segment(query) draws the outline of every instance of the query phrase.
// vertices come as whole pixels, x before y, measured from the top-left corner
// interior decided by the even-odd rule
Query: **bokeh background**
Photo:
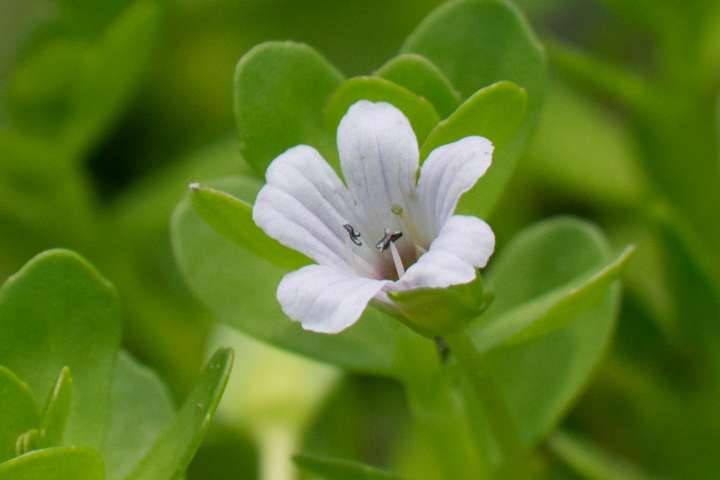
[[[214,324],[210,314],[190,296],[174,264],[168,229],[170,215],[189,182],[226,175],[246,168],[238,154],[232,106],[232,76],[237,61],[249,48],[265,40],[289,39],[309,43],[348,76],[371,73],[399,50],[403,40],[440,0],[348,1],[294,0],[0,0],[0,282],[42,249],[62,246],[80,251],[117,285],[124,306],[125,344],[136,356],[159,372],[180,402],[214,344],[235,344],[239,354],[233,380],[213,429],[190,469],[188,479],[253,478],[284,462],[276,456],[299,450],[360,459],[379,466],[413,461],[404,441],[411,427],[400,387],[388,381],[350,375],[271,349]],[[666,478],[720,478],[720,469],[720,261],[720,161],[719,156],[720,6],[713,0],[517,0],[548,49],[550,76],[541,126],[491,223],[498,235],[499,249],[520,227],[555,214],[574,214],[597,222],[617,246],[635,242],[639,252],[625,275],[625,293],[614,344],[565,423],[569,430],[580,432],[611,455]],[[574,478],[559,465],[546,468],[548,478]]]

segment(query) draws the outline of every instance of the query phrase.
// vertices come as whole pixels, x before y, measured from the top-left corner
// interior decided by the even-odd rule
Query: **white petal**
[[[346,231],[342,225],[355,222],[354,206],[348,191],[333,170],[314,148],[301,145],[290,149],[275,159],[266,170],[266,184],[258,194],[253,209],[253,218],[256,224],[270,236],[286,246],[299,251],[323,265],[332,265],[338,268],[346,268],[349,264]]]
[[[453,213],[462,194],[469,190],[486,171],[491,164],[493,149],[492,143],[483,137],[473,136],[464,138],[453,143],[441,146],[432,151],[422,167],[418,187],[418,196],[425,215],[424,221],[427,230],[423,233],[430,238],[434,238],[447,220]]]
[[[338,147],[342,170],[349,189],[365,216],[363,235],[375,241],[382,237],[384,228],[394,230],[400,227],[399,221],[391,211],[394,204],[407,209],[407,200],[415,191],[419,156],[417,140],[408,120],[398,109],[387,103],[374,103],[363,100],[352,105],[341,121],[338,130]]]
[[[412,265],[392,288],[396,290],[406,290],[420,288],[445,288],[452,285],[467,283],[475,279],[477,269],[485,266],[493,252],[495,241],[493,232],[485,222],[476,217],[456,215],[451,217],[442,228],[439,235],[432,243],[428,251],[420,257],[416,263]]]
[[[337,333],[349,327],[357,321],[371,299],[389,282],[362,277],[326,266],[310,265],[288,274],[282,280],[277,291],[277,297],[285,314],[294,320],[301,322],[304,329],[323,333]]]

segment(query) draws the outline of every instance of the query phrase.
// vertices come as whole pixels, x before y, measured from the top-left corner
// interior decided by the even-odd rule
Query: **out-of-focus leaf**
[[[403,361],[412,363],[413,359],[399,358],[398,342],[418,342],[417,337],[396,321],[373,309],[367,309],[363,317],[355,325],[338,335],[323,335],[304,331],[299,324],[288,319],[283,313],[276,298],[277,285],[286,272],[259,258],[219,235],[192,210],[190,203],[186,198],[174,212],[172,227],[173,248],[182,274],[196,296],[206,304],[218,319],[258,339],[312,358],[354,370],[382,374],[393,374]],[[219,190],[225,191],[247,202],[251,202],[257,192],[248,186],[253,184],[246,179],[234,177],[208,184]]]
[[[325,107],[326,124],[330,132],[335,132],[340,121],[351,105],[360,100],[381,101],[388,102],[402,111],[409,121],[420,144],[440,119],[433,105],[427,100],[409,90],[383,78],[371,77],[356,77],[346,81],[333,93]]]
[[[647,192],[647,180],[641,170],[640,163],[632,138],[620,119],[601,104],[578,94],[562,82],[556,80],[549,89],[537,134],[521,167],[531,175],[533,181],[541,181],[555,191],[594,204],[627,205],[642,201]]]
[[[57,374],[65,365],[71,369],[73,376],[73,402],[64,437],[66,442],[81,446],[101,446],[106,431],[110,398],[110,385],[115,358],[120,342],[120,322],[117,298],[114,288],[85,260],[73,252],[61,250],[51,250],[38,255],[7,281],[0,292],[0,363],[8,367],[27,382],[37,400],[44,401],[54,384]]]
[[[15,456],[17,439],[22,434],[38,426],[39,420],[36,404],[28,387],[9,370],[0,366],[0,463]]]
[[[515,167],[519,155],[512,147],[526,113],[527,96],[524,90],[511,82],[500,82],[479,90],[468,99],[449,117],[438,125],[430,134],[421,149],[421,157],[426,158],[433,149],[471,135],[479,135],[491,140],[495,148],[492,165],[488,171],[462,199],[457,211],[485,217],[497,202]]]
[[[229,348],[216,352],[210,360],[203,374],[172,423],[161,435],[132,474],[128,476],[128,480],[173,480],[183,475],[209,426],[226,385],[232,367],[233,353]]]
[[[301,454],[293,458],[294,462],[302,469],[310,473],[314,473],[327,480],[399,480],[402,478],[391,474],[379,469],[359,462],[348,460],[324,457],[315,455]]]
[[[465,98],[472,96],[476,91],[499,81],[511,81],[527,92],[527,114],[519,131],[503,150],[502,162],[508,164],[508,168],[500,173],[488,172],[488,176],[478,184],[487,183],[478,192],[489,191],[477,199],[466,198],[461,207],[461,211],[477,201],[483,201],[481,208],[484,216],[491,212],[508,180],[516,159],[522,154],[539,118],[545,82],[545,62],[543,50],[527,23],[516,8],[508,0],[457,0],[441,6],[425,19],[404,44],[402,51],[422,54],[440,68]]]
[[[65,367],[61,371],[48,399],[42,421],[42,443],[44,447],[52,447],[61,445],[71,407],[73,383],[69,368]]]
[[[169,425],[173,418],[174,412],[172,401],[166,388],[155,373],[139,364],[125,352],[120,352],[113,378],[110,425],[104,451],[106,466],[106,477],[110,480],[125,479],[146,455],[163,430]]]
[[[484,352],[503,344],[511,345],[529,341],[563,327],[596,302],[617,279],[623,267],[632,255],[635,247],[628,247],[607,261],[581,274],[573,280],[485,322],[481,322],[473,327],[474,344],[479,351]]]
[[[229,194],[194,183],[191,187],[190,196],[194,210],[218,233],[249,251],[281,268],[289,270],[299,268],[310,263],[309,259],[303,255],[282,245],[275,240],[267,236],[254,222],[252,216],[252,204],[239,199]],[[254,183],[260,188],[260,183],[248,178],[247,180]]]
[[[157,32],[160,8],[155,0],[130,1],[125,8],[116,10],[117,16],[101,28],[87,36],[81,24],[60,16],[58,23],[28,49],[27,55],[18,63],[10,78],[7,97],[10,116],[15,127],[45,139],[51,138],[63,149],[67,148],[69,159],[81,160],[82,155],[115,118],[131,95],[150,57]],[[85,10],[93,10],[94,4]]]
[[[489,372],[495,379],[525,442],[529,444],[535,443],[553,427],[582,389],[607,345],[615,323],[619,297],[617,286],[613,286],[563,327],[531,341],[494,350],[484,357]],[[485,278],[487,286],[495,292],[496,298],[485,314],[485,321],[490,324],[515,308],[539,298],[587,273],[598,266],[609,262],[611,255],[605,239],[596,228],[582,221],[570,218],[557,218],[544,221],[518,234],[494,262],[493,267]]]
[[[68,447],[57,447],[48,449],[36,450],[0,464],[0,480],[104,480],[104,467],[102,459],[96,451],[84,448]]]
[[[451,114],[459,104],[460,96],[450,82],[440,70],[426,58],[416,54],[404,54],[393,58],[374,73],[378,76],[387,79],[413,92],[429,101],[443,118]]]
[[[327,133],[322,120],[322,110],[328,98],[342,81],[342,75],[317,52],[308,46],[290,42],[268,42],[255,47],[243,56],[236,69],[234,84],[236,121],[241,141],[241,154],[260,176],[275,157],[294,145],[307,144],[315,147],[329,158],[334,156],[334,136]]]

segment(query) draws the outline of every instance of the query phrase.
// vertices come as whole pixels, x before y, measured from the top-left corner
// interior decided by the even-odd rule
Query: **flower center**
[[[406,268],[415,263],[419,255],[425,251],[422,247],[416,246],[401,230],[391,231],[385,227],[383,236],[375,244],[374,254],[369,251],[369,247],[363,243],[361,233],[354,226],[344,223],[343,227],[348,235],[348,253],[354,267],[358,268],[358,257],[371,257],[374,268],[374,276],[390,280],[397,280],[404,275]],[[357,253],[353,250],[366,248],[368,249]]]

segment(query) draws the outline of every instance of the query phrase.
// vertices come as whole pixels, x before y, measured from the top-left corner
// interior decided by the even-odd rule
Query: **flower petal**
[[[314,148],[302,145],[291,148],[274,160],[267,169],[265,185],[258,194],[253,209],[253,221],[270,236],[286,246],[299,251],[323,265],[331,265],[337,268],[348,268],[350,264],[346,230],[342,225],[355,222],[355,209],[349,193],[333,170]]]
[[[485,222],[476,217],[456,215],[451,217],[445,224],[438,236],[431,244],[429,250],[418,259],[393,286],[392,290],[407,290],[419,288],[445,288],[450,286],[469,282],[475,279],[477,269],[485,266],[493,252],[495,241],[493,232]]]
[[[363,234],[375,241],[382,237],[385,229],[394,230],[400,228],[399,220],[390,209],[395,205],[406,208],[409,197],[415,192],[419,155],[417,140],[408,120],[400,110],[387,103],[374,103],[363,100],[352,105],[339,124],[337,138],[342,170],[349,189],[359,206],[364,211]]]
[[[493,145],[488,139],[477,136],[470,136],[449,144],[441,146],[432,151],[422,168],[418,186],[418,196],[424,212],[427,231],[422,232],[431,239],[437,235],[449,217],[453,214],[461,195],[470,189],[487,170],[491,164],[493,149]]]
[[[370,279],[322,265],[311,265],[286,275],[282,280],[277,291],[277,297],[285,314],[294,320],[301,322],[304,329],[322,333],[337,333],[349,327],[357,321],[371,299],[386,285],[388,281]]]

